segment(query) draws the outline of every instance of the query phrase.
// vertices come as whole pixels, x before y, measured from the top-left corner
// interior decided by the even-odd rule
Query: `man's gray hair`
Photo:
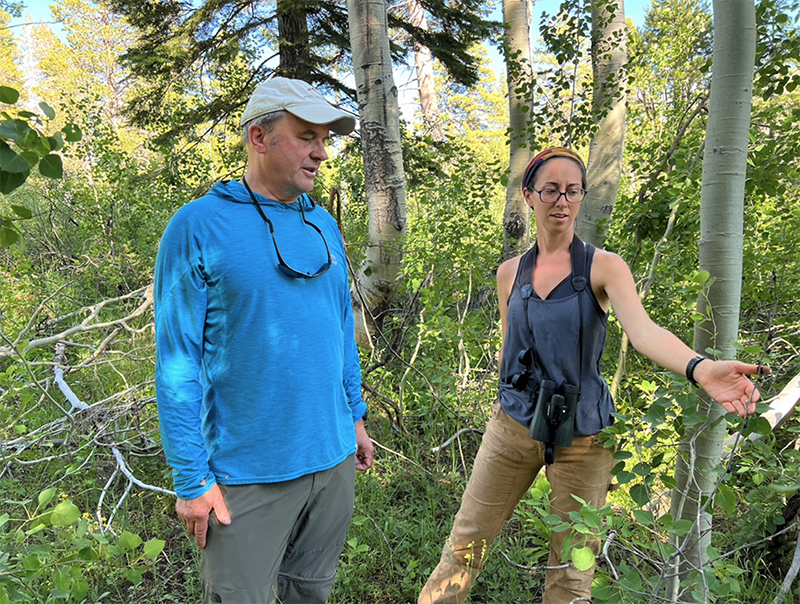
[[[272,132],[276,123],[280,118],[284,117],[287,112],[286,110],[278,110],[256,117],[244,124],[242,135],[242,143],[246,150],[249,143],[249,130],[254,125],[258,125],[267,133]]]

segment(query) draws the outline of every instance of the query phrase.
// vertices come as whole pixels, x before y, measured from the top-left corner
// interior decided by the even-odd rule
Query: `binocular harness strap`
[[[586,245],[578,236],[574,234],[570,250],[572,269],[571,285],[577,294],[579,309],[579,374],[578,387],[580,388],[582,380],[583,342],[583,293],[588,282],[586,271]],[[538,362],[533,329],[531,328],[528,310],[528,301],[533,292],[532,283],[534,269],[538,252],[538,242],[533,248],[524,254],[520,262],[514,284],[515,288],[519,288],[523,302],[527,326],[531,337],[533,360],[534,365],[538,364],[542,374],[544,374],[543,367]],[[554,442],[545,443],[545,463],[551,465],[554,461]],[[580,401],[580,391],[576,399]]]

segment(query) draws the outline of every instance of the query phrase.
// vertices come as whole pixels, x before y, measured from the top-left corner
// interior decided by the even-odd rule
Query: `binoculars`
[[[531,439],[557,446],[567,447],[572,444],[576,408],[580,391],[579,387],[571,384],[564,384],[559,388],[555,382],[543,379],[539,386],[536,405],[530,427],[529,435]]]
[[[538,386],[533,418],[530,425],[529,434],[531,439],[545,443],[545,459],[547,464],[554,464],[554,446],[568,447],[572,445],[576,408],[580,392],[579,386],[566,383],[559,386],[553,380],[543,379]],[[534,352],[531,347],[518,352],[517,361],[524,367],[524,371],[516,373],[505,379],[516,391],[524,391],[532,378],[530,371],[534,360]]]
[[[518,357],[518,361],[525,368],[524,372],[517,373],[513,375],[507,380],[512,386],[516,390],[520,391],[524,390],[529,380],[528,370],[530,371],[533,361],[533,349],[529,348],[519,352]]]

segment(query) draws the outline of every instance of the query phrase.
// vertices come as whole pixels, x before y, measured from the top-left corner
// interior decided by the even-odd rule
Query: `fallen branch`
[[[71,404],[70,414],[77,409],[81,410],[89,408],[87,404],[79,400],[72,390],[65,382],[63,376],[64,372],[62,366],[67,366],[67,361],[65,353],[65,346],[62,342],[55,345],[56,353],[53,361],[55,364],[53,371],[56,384]]]
[[[760,416],[768,421],[772,429],[775,430],[794,414],[795,410],[800,402],[800,374],[797,374],[781,391],[778,395],[769,400],[768,403],[770,408]],[[738,435],[733,435],[727,439],[723,445],[723,460],[729,457],[732,449],[736,443]],[[763,438],[762,434],[752,433],[748,436],[748,440],[753,441]]]
[[[790,568],[781,586],[780,592],[772,604],[783,604],[785,596],[789,595],[789,601],[792,602],[790,591],[795,579],[800,571],[800,531],[798,531],[798,537],[792,563]]]
[[[53,345],[66,339],[74,334],[112,327],[122,327],[126,329],[131,329],[127,323],[141,316],[153,306],[152,283],[122,296],[104,300],[95,305],[85,308],[81,311],[90,313],[82,322],[66,329],[58,334],[29,341],[23,348],[18,349],[31,327],[31,321],[16,337],[14,341],[5,346],[0,347],[0,359],[15,356],[21,356],[33,349],[40,347]],[[122,318],[111,321],[95,323],[101,311],[108,306],[115,303],[127,301],[137,297],[143,297],[142,302],[133,312]]]
[[[619,580],[619,576],[614,565],[611,560],[608,554],[610,548],[616,538],[616,531],[612,530],[609,534],[604,545],[602,552],[602,556],[605,560],[611,570],[615,580]]]

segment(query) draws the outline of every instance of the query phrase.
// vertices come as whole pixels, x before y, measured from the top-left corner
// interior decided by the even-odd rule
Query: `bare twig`
[[[504,557],[511,566],[520,570],[524,570],[533,573],[541,573],[550,570],[560,570],[573,567],[572,563],[565,564],[554,566],[525,566],[514,562],[510,558],[504,551],[498,550],[500,554]]]
[[[460,430],[454,435],[438,446],[431,449],[430,450],[431,453],[437,453],[443,450],[449,446],[453,442],[462,435],[466,433],[472,432],[480,434],[483,434],[483,431],[478,429],[472,428],[465,428]]]
[[[371,439],[372,443],[376,446],[399,457],[404,460],[412,464],[429,475],[431,475],[431,472],[416,462],[410,459],[402,454],[387,447],[386,447],[375,440]]]

